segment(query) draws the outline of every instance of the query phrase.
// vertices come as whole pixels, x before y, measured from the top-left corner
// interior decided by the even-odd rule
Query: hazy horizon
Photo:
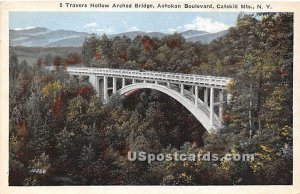
[[[159,32],[169,34],[176,32],[180,33],[189,30],[193,30],[204,31],[212,33],[225,30],[234,25],[237,17],[239,13],[214,13],[176,12],[172,13],[160,12],[130,12],[123,13],[107,12],[103,13],[97,12],[83,12],[79,13],[71,12],[11,12],[9,15],[9,28],[13,30],[29,29],[36,27],[42,27],[51,30],[68,30],[82,32],[101,34],[116,34],[134,31],[153,32]]]

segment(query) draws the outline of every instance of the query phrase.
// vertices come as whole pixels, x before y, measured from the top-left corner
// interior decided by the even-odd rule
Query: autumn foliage
[[[80,64],[81,62],[80,56],[76,53],[71,53],[67,55],[64,59],[64,61],[63,59],[65,65],[71,65]]]
[[[153,43],[152,39],[148,37],[144,37],[143,40],[142,39],[144,49],[148,51],[149,50],[153,47]]]
[[[28,129],[27,131],[25,120],[21,119],[17,122],[16,126],[17,128],[17,136],[22,137],[26,137],[30,134],[28,134]]]
[[[9,75],[9,186],[72,185],[291,185],[293,181],[293,105],[293,53],[294,28],[293,13],[254,13],[238,15],[236,26],[229,28],[226,35],[207,44],[188,42],[179,34],[168,35],[160,39],[140,36],[133,39],[126,37],[88,36],[82,47],[85,65],[99,68],[144,69],[153,71],[197,74],[230,77],[234,80],[228,83],[226,90],[231,96],[230,104],[226,100],[223,104],[224,113],[221,128],[209,134],[199,121],[183,106],[171,97],[158,91],[150,89],[140,89],[129,92],[122,96],[117,94],[110,96],[109,102],[104,105],[87,79],[78,79],[61,70],[53,72],[46,71],[43,65],[30,64],[19,62],[13,47],[10,54]],[[255,159],[251,161],[220,160],[214,161],[156,161],[150,164],[146,161],[128,161],[127,151],[143,151],[147,153],[155,153],[170,154],[174,152],[188,154],[208,153],[217,154],[221,157],[238,154],[254,154]],[[56,66],[75,63],[80,61],[76,55],[71,54],[67,56],[53,56]],[[43,175],[31,169],[47,170]],[[199,90],[199,97],[203,97],[203,90]],[[118,79],[116,87],[120,88],[121,84]],[[217,91],[215,98],[219,97]]]

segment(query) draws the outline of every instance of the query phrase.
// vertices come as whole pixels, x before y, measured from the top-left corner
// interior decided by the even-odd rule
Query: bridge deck
[[[78,75],[89,75],[93,74],[101,76],[111,76],[123,78],[139,79],[157,81],[169,81],[174,83],[193,84],[203,86],[207,86],[219,88],[225,88],[229,81],[230,83],[231,78],[225,77],[210,76],[191,74],[173,73],[167,72],[145,71],[134,70],[118,69],[103,68],[81,67],[68,67],[66,71],[71,74]]]

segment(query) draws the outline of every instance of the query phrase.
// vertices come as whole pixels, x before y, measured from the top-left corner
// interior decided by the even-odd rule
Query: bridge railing
[[[100,72],[115,73],[120,73],[124,74],[125,73],[141,75],[151,75],[167,77],[174,78],[182,78],[197,79],[197,78],[201,79],[205,78],[206,79],[225,80],[230,80],[230,78],[224,77],[213,76],[209,76],[193,74],[174,73],[166,72],[145,71],[133,70],[119,69],[101,68],[92,68],[96,71]]]
[[[179,81],[196,82],[202,84],[218,84],[216,85],[226,86],[231,79],[226,77],[208,76],[192,74],[173,73],[167,72],[144,71],[134,70],[119,69],[101,68],[97,68],[75,67],[68,67],[67,70],[68,72],[76,74],[77,73],[98,74],[109,75],[134,77],[138,78],[153,79],[159,79],[173,81]]]

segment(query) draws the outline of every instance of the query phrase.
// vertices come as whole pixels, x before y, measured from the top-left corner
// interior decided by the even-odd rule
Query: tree
[[[65,65],[73,65],[81,63],[81,60],[79,55],[77,54],[79,53],[74,52],[72,53],[70,53],[65,57],[64,62]]]
[[[163,40],[169,48],[173,49],[178,48],[179,48],[183,45],[185,41],[182,35],[177,33],[172,34],[174,35],[170,35],[165,38],[163,38]]]
[[[86,38],[82,49],[85,61],[89,66],[139,69],[211,75],[219,75],[235,78],[228,83],[226,91],[232,95],[230,104],[224,103],[223,125],[220,130],[210,134],[206,133],[204,128],[190,112],[173,98],[158,91],[147,89],[142,89],[122,98],[118,95],[111,96],[110,102],[104,105],[96,95],[87,79],[78,79],[68,76],[64,71],[48,72],[36,66],[31,66],[25,61],[19,62],[15,48],[10,48],[9,137],[9,185],[143,185],[147,184],[178,185],[292,184],[293,164],[293,13],[258,13],[256,14],[240,14],[235,27],[231,27],[226,35],[208,44],[186,42],[182,36],[178,34],[167,36],[162,39],[138,36],[132,40],[126,37],[109,38],[104,35],[100,38],[94,34]],[[128,161],[128,151],[144,151],[148,153],[161,153],[168,154],[178,152],[188,154],[206,153],[217,154],[221,157],[230,154],[255,154],[255,161],[172,161],[166,162]],[[78,53],[71,53],[62,60],[62,56],[56,56],[59,65],[75,63]],[[45,169],[48,173],[42,174],[34,172],[35,168]],[[55,61],[51,55],[42,56],[49,61]]]
[[[40,56],[40,59],[39,57],[36,63],[37,66],[41,67],[42,63],[43,65],[43,60]]]
[[[82,47],[83,60],[86,64],[90,64],[92,59],[94,58],[99,48],[100,44],[100,42],[96,35],[96,34],[92,33],[94,34],[89,35],[85,40]]]
[[[63,63],[62,64],[63,61],[61,56],[57,55],[56,55],[53,60],[53,65],[57,67],[61,66]]]
[[[52,64],[53,64],[53,58],[52,54],[48,54],[45,56],[44,63],[47,67],[48,66]]]

